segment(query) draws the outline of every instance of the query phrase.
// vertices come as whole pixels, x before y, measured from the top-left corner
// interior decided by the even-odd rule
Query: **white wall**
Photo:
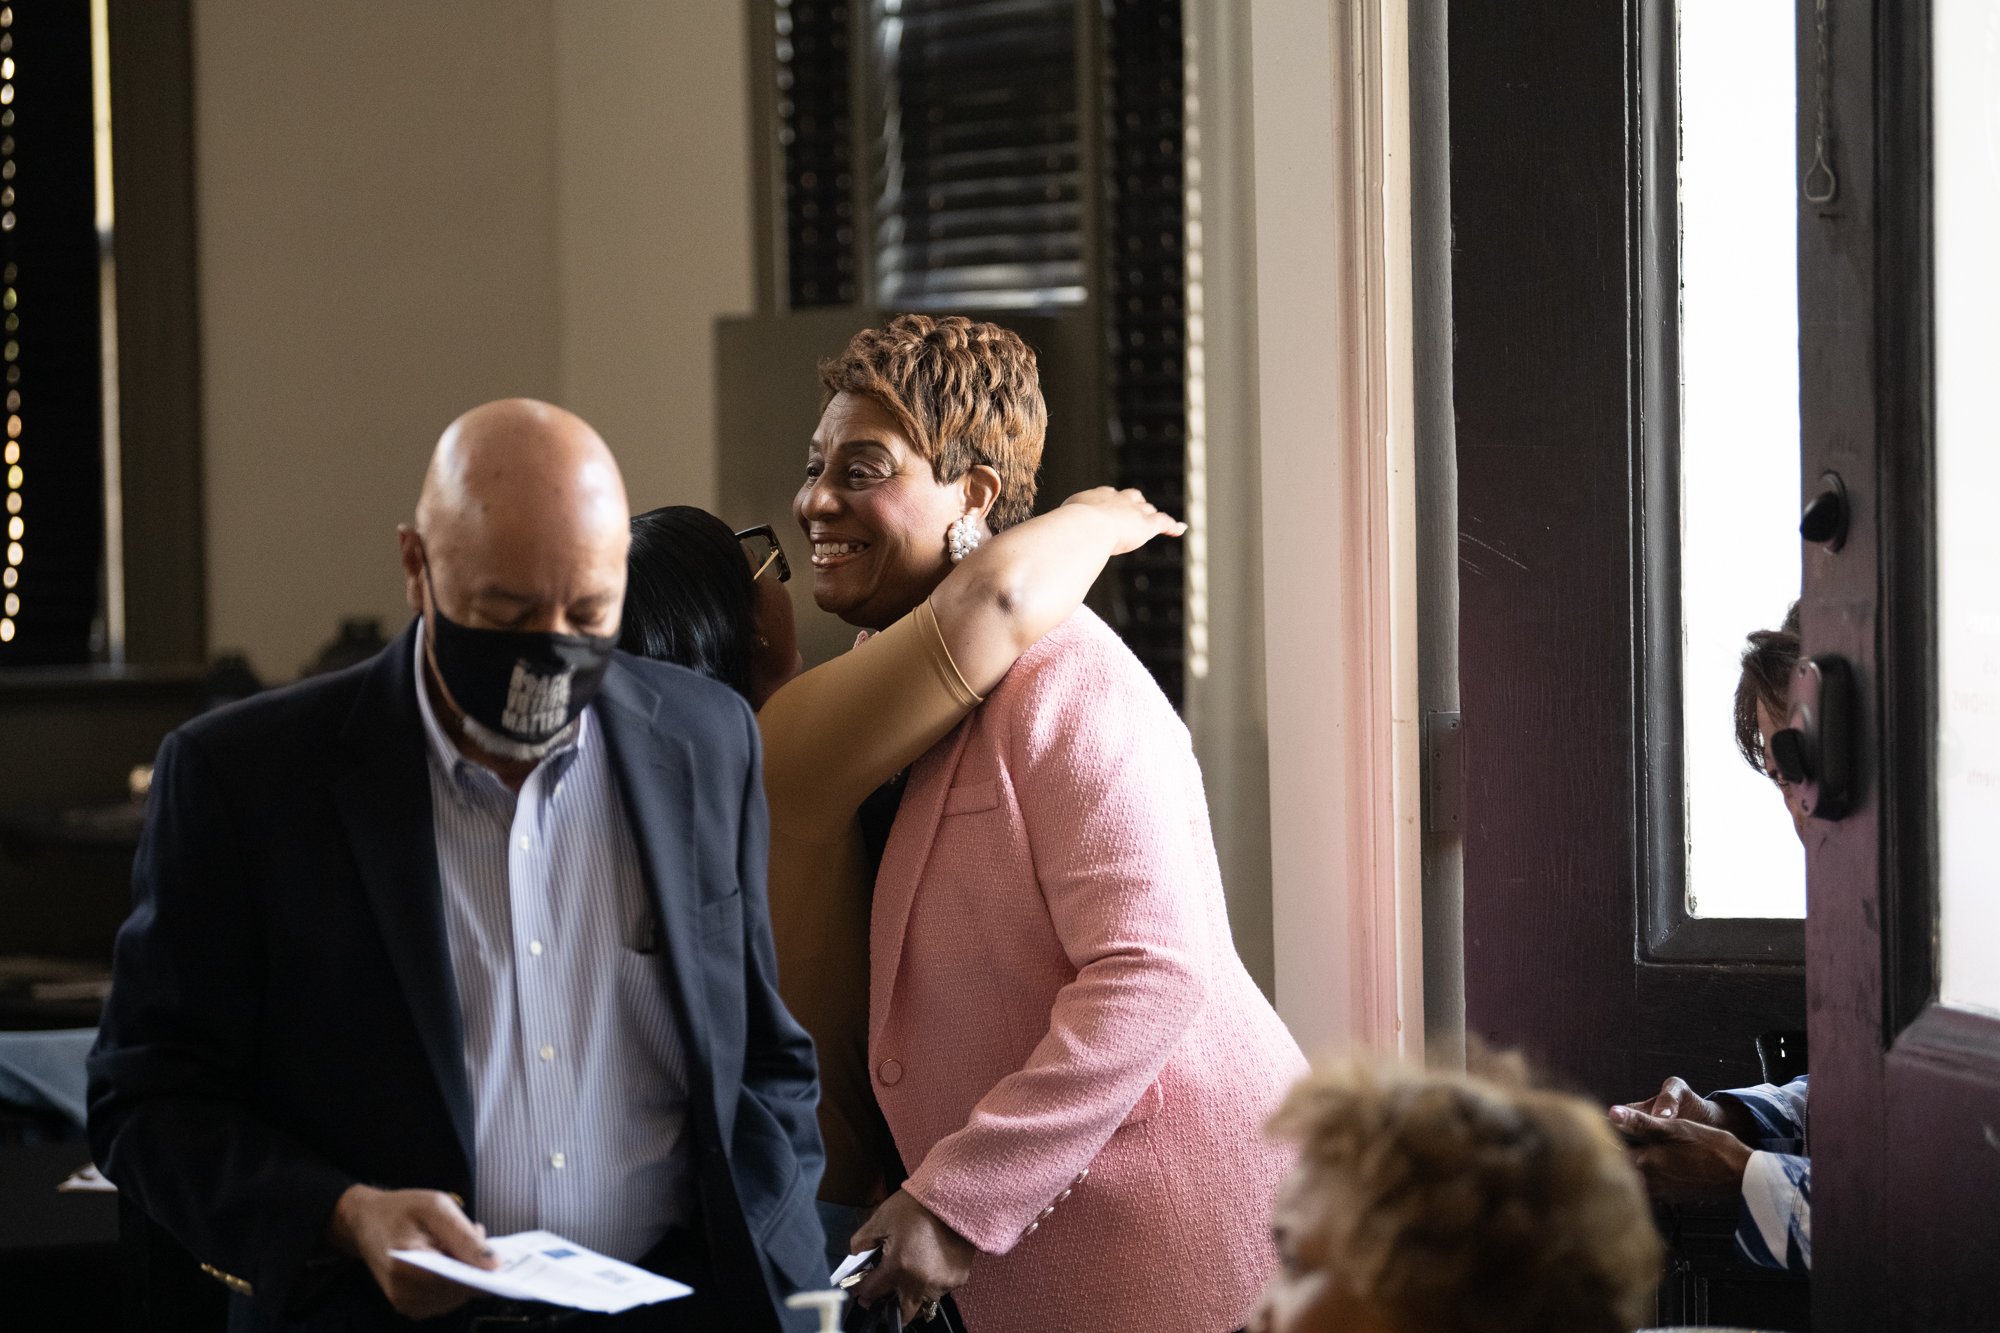
[[[1422,1052],[1421,901],[1417,724],[1407,16],[1404,0],[1255,0],[1247,6],[1251,121],[1266,681],[1268,696],[1276,1004],[1302,1045],[1312,1054],[1357,1043],[1413,1054]]]
[[[741,5],[666,5],[643,0],[347,0],[337,5],[195,0],[195,46],[210,649],[247,649],[266,678],[290,678],[349,613],[379,615],[392,632],[404,616],[392,528],[410,512],[430,444],[455,414],[491,397],[520,393],[566,402],[597,424],[624,460],[635,503],[713,502],[715,449],[709,320],[750,305],[749,162]]]
[[[1202,767],[1237,950],[1251,973],[1270,994],[1275,981],[1272,899],[1272,836],[1266,679],[1258,387],[1255,231],[1248,8],[1234,0],[1188,0],[1183,14],[1190,41],[1200,258],[1200,302],[1189,307],[1199,323],[1207,450],[1198,477],[1190,476],[1190,496],[1198,483],[1205,501],[1206,674],[1190,668],[1184,711]]]

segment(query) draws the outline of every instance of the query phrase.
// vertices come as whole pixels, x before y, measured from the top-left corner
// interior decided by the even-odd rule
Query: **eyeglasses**
[[[772,525],[763,524],[737,532],[735,536],[740,542],[748,544],[748,553],[756,567],[753,574],[753,582],[775,565],[778,581],[782,583],[788,582],[791,576],[789,564]]]

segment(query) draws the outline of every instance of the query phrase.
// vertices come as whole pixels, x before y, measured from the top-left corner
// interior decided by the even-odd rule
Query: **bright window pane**
[[[1775,785],[1747,766],[1733,744],[1732,711],[1740,653],[1749,630],[1777,627],[1799,591],[1801,567],[1796,521],[1800,483],[1798,407],[1793,10],[1789,0],[1681,0],[1678,10],[1681,247],[1681,587],[1689,912],[1704,917],[1798,917],[1804,912],[1804,856]]]
[[[1939,804],[1941,985],[1945,1003],[2000,1014],[2000,859],[1992,851],[1993,829],[2000,824],[2000,598],[1993,586],[2000,569],[2000,528],[1990,514],[1991,497],[2000,493],[2000,434],[1991,402],[1996,366],[2000,366],[2000,256],[1996,256],[1994,222],[2000,205],[2000,9],[1992,0],[1933,0],[1934,88],[1934,226],[1937,465],[1938,800]]]

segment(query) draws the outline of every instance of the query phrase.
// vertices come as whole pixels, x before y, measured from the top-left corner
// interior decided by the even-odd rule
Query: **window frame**
[[[1679,129],[1677,57],[1677,0],[1639,0],[1632,191],[1636,211],[1634,364],[1636,369],[1634,512],[1633,620],[1635,673],[1633,770],[1640,902],[1639,958],[1648,962],[1769,963],[1802,967],[1805,954],[1803,918],[1695,917],[1688,910],[1686,786],[1683,759],[1680,410]]]

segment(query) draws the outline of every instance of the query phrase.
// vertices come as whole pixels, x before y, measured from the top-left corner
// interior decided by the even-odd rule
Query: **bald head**
[[[630,515],[619,470],[607,446],[587,423],[563,409],[530,399],[503,399],[470,410],[448,426],[433,452],[417,508],[417,527],[431,543],[434,559],[444,546],[490,533],[509,543],[551,537],[562,539],[592,525],[624,532]]]
[[[425,477],[413,527],[403,529],[403,563],[412,607],[425,611],[426,561],[429,587],[446,617],[473,627],[541,630],[592,635],[616,635],[624,588],[630,511],[619,469],[607,446],[588,424],[565,410],[530,399],[504,399],[475,408],[453,421],[438,442]]]

